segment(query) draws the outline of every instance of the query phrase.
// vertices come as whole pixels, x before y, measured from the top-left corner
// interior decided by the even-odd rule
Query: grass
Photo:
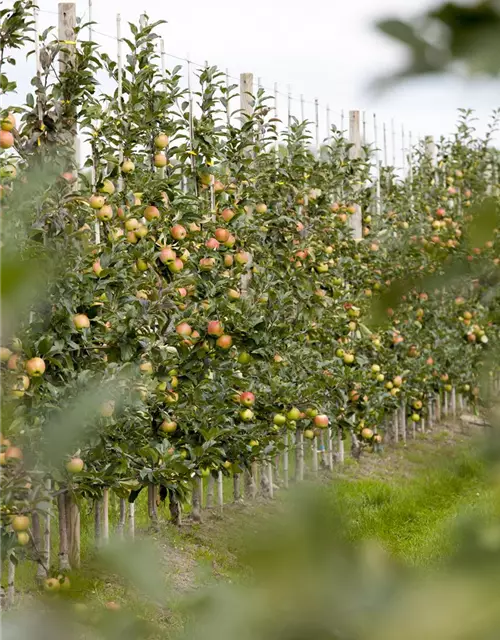
[[[333,480],[324,478],[321,488],[332,507],[340,511],[346,536],[352,540],[376,539],[393,555],[408,565],[429,566],[447,557],[453,550],[455,542],[451,531],[454,521],[462,513],[491,513],[491,501],[485,471],[469,439],[449,432],[446,438],[439,434],[426,436],[415,441],[407,449],[402,446],[386,450],[381,456],[367,456],[359,463],[346,464]],[[222,518],[215,508],[201,526],[187,523],[178,530],[163,522],[157,532],[149,532],[158,548],[158,566],[170,580],[176,597],[170,601],[168,609],[156,609],[129,591],[124,581],[115,575],[107,574],[94,563],[93,528],[93,513],[84,510],[82,514],[82,553],[85,582],[82,587],[97,604],[113,600],[125,604],[143,619],[159,619],[164,638],[183,625],[183,614],[178,606],[183,594],[213,581],[239,581],[249,578],[249,569],[245,562],[245,546],[249,535],[259,535],[260,525],[279,510],[279,500],[273,504],[227,505]],[[19,590],[28,593],[36,589],[34,563],[26,562],[19,564],[16,583]],[[147,494],[143,491],[136,504],[136,524],[138,532],[148,529]],[[117,501],[110,500],[110,530],[117,521]],[[224,479],[224,497],[226,504],[231,502],[232,480]],[[53,548],[52,559],[57,561],[57,550]]]

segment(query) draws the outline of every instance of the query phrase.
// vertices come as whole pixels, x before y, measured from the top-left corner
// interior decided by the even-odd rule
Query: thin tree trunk
[[[222,513],[224,504],[223,487],[223,476],[221,471],[218,472],[217,482],[217,486],[218,504],[220,512]]]
[[[129,503],[128,524],[128,534],[131,539],[135,539],[135,503]]]
[[[156,529],[158,525],[158,517],[156,501],[156,486],[153,484],[148,484],[148,499],[149,515],[151,522],[152,527]]]
[[[241,501],[241,494],[240,481],[241,477],[239,473],[234,473],[233,476],[233,498],[235,503],[237,503]]]
[[[213,508],[214,504],[215,481],[214,475],[211,472],[208,478],[206,497],[206,508],[209,509]]]
[[[47,500],[44,504],[44,509],[45,513],[42,520],[43,526],[43,557],[44,565],[47,571],[50,567],[51,561],[51,524],[53,504],[52,503],[52,480],[47,478],[45,485],[47,496]]]
[[[192,483],[192,506],[191,517],[194,522],[201,522],[202,519],[201,514],[201,478],[198,476],[194,476]]]
[[[323,470],[328,468],[328,461],[327,452],[325,444],[325,432],[322,430],[320,434],[319,441],[320,462],[320,466]]]
[[[304,446],[303,431],[299,429],[296,433],[296,458],[295,479],[296,483],[304,480]]]
[[[454,387],[452,388],[451,397],[451,409],[453,417],[456,417],[457,413],[457,405],[456,392],[456,388]]]
[[[268,481],[269,487],[269,498],[272,499],[274,498],[274,494],[273,473],[273,467],[272,460],[270,460],[267,464]]]
[[[338,436],[338,462],[342,464],[344,463],[345,459],[345,449],[342,429],[339,429]]]
[[[68,493],[66,496],[66,508],[69,536],[68,534],[69,550],[69,560],[72,569],[80,569],[80,513],[78,505]]]
[[[100,547],[102,542],[101,537],[102,526],[101,519],[101,500],[96,499],[93,504],[94,508],[94,540],[95,548],[97,549]]]
[[[58,506],[59,528],[59,571],[66,571],[70,569],[69,559],[68,530],[68,522],[66,504],[66,497],[64,493],[60,493],[58,496]]]
[[[275,481],[274,479],[275,485],[280,486],[281,484],[281,468],[280,470],[281,457],[280,455],[276,455],[273,460],[274,475]]]
[[[35,560],[37,564],[36,579],[38,583],[42,583],[47,577],[47,566],[44,562],[44,555],[42,545],[43,544],[42,539],[40,517],[38,511],[33,511],[32,516],[32,542],[34,550]]]
[[[333,472],[334,465],[333,448],[333,431],[332,427],[328,427],[328,466],[329,470]]]
[[[317,476],[318,472],[318,452],[317,437],[315,436],[311,441],[312,464],[312,470],[313,474]]]
[[[404,401],[402,399],[401,403],[400,412],[400,422],[403,442],[406,444],[407,438],[407,433],[406,410],[406,405]]]
[[[15,599],[15,585],[16,565],[9,557],[7,561],[8,565],[7,588],[6,608],[9,608],[13,606]]]
[[[283,463],[283,486],[288,489],[289,485],[289,435],[287,431],[284,435],[284,440]]]
[[[117,534],[120,539],[124,538],[125,525],[126,519],[126,502],[124,498],[119,498],[119,517],[117,527]]]
[[[267,462],[263,462],[261,466],[260,482],[260,486],[261,494],[266,499],[270,498],[270,494],[269,477],[267,469]]]
[[[245,485],[245,496],[247,500],[255,500],[257,490],[254,476],[252,472],[253,470],[253,465],[250,469],[245,469],[244,475]]]
[[[102,506],[102,541],[104,545],[109,544],[109,489],[105,488],[103,491]]]
[[[169,501],[169,509],[172,523],[177,526],[181,526],[181,510],[179,501],[177,496],[174,492],[170,492]]]

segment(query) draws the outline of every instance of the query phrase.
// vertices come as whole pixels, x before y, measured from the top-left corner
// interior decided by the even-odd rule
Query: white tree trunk
[[[70,569],[69,558],[69,538],[68,540],[69,532],[66,498],[64,493],[60,493],[58,496],[58,501],[59,533],[59,571],[67,571]]]
[[[201,503],[202,499],[201,482],[201,477],[195,476],[192,480],[192,509],[191,514],[193,522],[201,522],[202,519],[201,514]]]

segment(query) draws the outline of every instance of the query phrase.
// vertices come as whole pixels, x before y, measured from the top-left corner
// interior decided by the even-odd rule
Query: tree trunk
[[[38,511],[33,511],[32,516],[32,542],[34,550],[34,556],[37,564],[36,579],[38,583],[42,583],[47,577],[47,566],[44,562],[44,556],[42,544],[43,544],[42,539],[40,517]]]
[[[287,431],[284,435],[284,440],[283,463],[283,486],[288,489],[289,485],[289,435]]]
[[[223,475],[221,471],[218,472],[217,482],[217,486],[218,504],[220,512],[224,511],[223,510],[224,503],[223,486]]]
[[[269,477],[267,469],[267,463],[263,462],[261,466],[260,482],[261,494],[264,498],[269,499],[271,496],[271,491],[269,483]]]
[[[123,498],[119,498],[119,518],[117,528],[117,533],[119,538],[122,539],[124,538],[125,525],[126,519],[126,500]]]
[[[102,505],[102,541],[104,545],[109,544],[109,489],[105,488],[103,492]]]
[[[68,526],[69,561],[72,569],[80,569],[80,514],[78,505],[70,495],[66,493],[66,510]]]
[[[339,429],[338,436],[338,462],[342,464],[345,460],[345,450],[343,437],[343,433],[342,429]]]
[[[151,522],[152,527],[157,530],[158,524],[158,517],[156,501],[156,486],[153,484],[148,484],[148,499],[149,515]]]
[[[329,470],[333,472],[334,465],[333,446],[333,431],[332,427],[328,427],[328,466]]]
[[[313,474],[317,476],[318,472],[318,452],[317,437],[315,436],[311,441],[312,464],[312,470]]]
[[[255,479],[252,472],[252,468],[250,469],[245,469],[244,476],[245,498],[248,500],[255,500],[257,490],[256,486]]]
[[[191,514],[193,522],[201,522],[202,519],[201,514],[201,502],[202,486],[201,484],[202,480],[200,476],[195,476],[192,481],[192,509]]]
[[[240,479],[241,477],[239,473],[234,473],[233,476],[233,498],[235,503],[237,503],[241,501],[241,496]]]
[[[94,505],[94,545],[97,550],[101,545],[101,527],[102,529],[101,520],[101,500],[94,500],[93,507]]]
[[[59,531],[59,571],[66,571],[70,569],[69,558],[69,543],[68,545],[69,537],[66,498],[65,493],[60,493],[58,496],[58,503]]]
[[[8,566],[7,587],[6,608],[9,608],[13,606],[15,599],[15,584],[16,564],[11,560],[9,555],[7,562]]]
[[[296,433],[296,458],[295,477],[295,481],[299,482],[304,480],[304,447],[303,432],[299,429]]]
[[[129,536],[132,540],[135,539],[135,504],[133,503],[129,503],[129,507],[128,532]]]
[[[179,501],[177,495],[171,490],[169,498],[169,509],[172,523],[177,526],[181,526],[181,510]]]
[[[51,522],[53,505],[52,502],[52,483],[51,479],[47,479],[46,484],[47,500],[44,504],[45,514],[42,519],[43,527],[43,559],[46,570],[49,570],[51,562]]]
[[[212,471],[208,477],[206,497],[206,508],[209,509],[213,508],[214,504],[215,482],[215,478]]]

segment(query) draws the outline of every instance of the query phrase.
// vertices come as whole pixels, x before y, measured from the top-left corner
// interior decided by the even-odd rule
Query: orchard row
[[[240,498],[240,476],[252,494],[256,463],[264,465],[263,485],[273,491],[272,469],[286,483],[289,452],[295,452],[297,478],[304,464],[304,439],[312,441],[312,468],[342,463],[346,439],[356,456],[381,449],[395,410],[400,414],[400,428],[430,420],[430,401],[443,394],[476,402],[490,343],[498,336],[498,305],[488,288],[498,266],[498,236],[495,227],[476,233],[473,212],[479,206],[495,207],[498,157],[488,140],[476,140],[465,113],[455,135],[438,143],[436,162],[424,146],[412,150],[412,173],[403,179],[388,167],[377,178],[370,147],[353,159],[350,144],[336,128],[318,151],[312,149],[307,123],[295,122],[279,137],[268,97],[259,89],[249,113],[227,115],[237,91],[214,66],[201,70],[194,114],[177,68],[163,72],[157,55],[156,24],[137,30],[133,25],[123,68],[86,40],[64,53],[65,67],[56,78],[48,67],[33,83],[36,90],[23,107],[2,112],[0,164],[4,254],[22,275],[1,341],[3,430],[0,458],[3,484],[2,527],[5,553],[19,554],[20,545],[39,557],[44,572],[51,573],[38,522],[47,517],[47,505],[58,501],[61,570],[78,563],[78,510],[85,504],[106,504],[111,490],[121,499],[119,529],[141,490],[148,487],[150,514],[156,519],[156,497],[169,500],[173,519],[178,521],[181,503],[192,501],[192,517],[200,519],[200,479],[207,477],[209,488],[224,475],[235,477],[235,499]],[[92,152],[83,170],[73,164],[76,127]],[[350,222],[362,210],[362,238],[354,238]],[[105,73],[114,90],[100,88],[94,78]],[[457,264],[463,277],[458,281],[449,275],[449,264]],[[60,47],[46,42],[48,54],[57,57]],[[29,33],[29,10],[24,19]]]

